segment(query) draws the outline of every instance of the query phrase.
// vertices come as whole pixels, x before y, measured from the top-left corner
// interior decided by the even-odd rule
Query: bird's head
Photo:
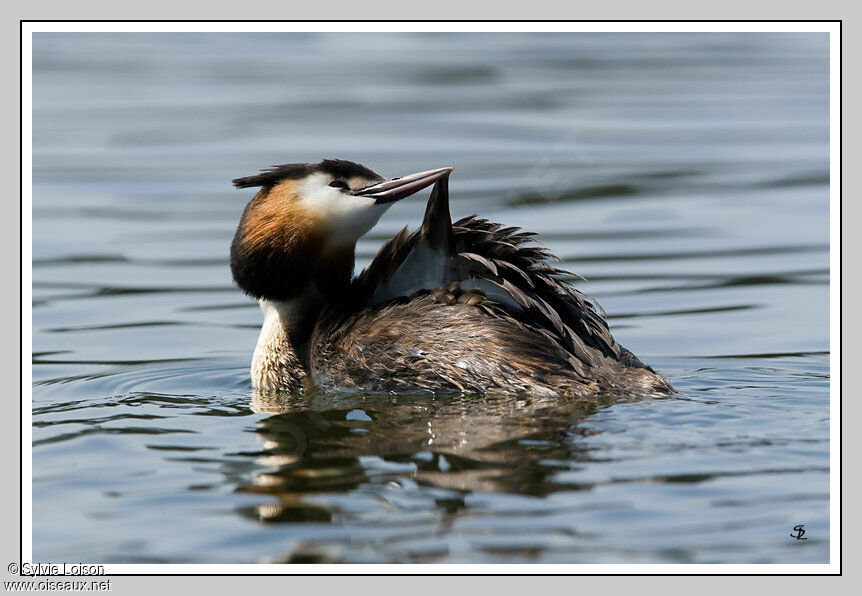
[[[262,187],[245,208],[231,247],[231,269],[235,282],[249,295],[272,300],[287,300],[301,293],[309,282],[315,282],[321,292],[336,291],[348,283],[353,270],[355,246],[358,239],[371,229],[391,204],[428,186],[450,173],[453,168],[442,168],[388,180],[364,166],[346,160],[325,160],[318,163],[290,164],[272,167],[256,175],[233,180],[237,188]]]

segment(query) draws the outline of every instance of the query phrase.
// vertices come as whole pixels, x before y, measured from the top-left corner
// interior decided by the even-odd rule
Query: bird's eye
[[[332,187],[344,189],[348,189],[349,187],[346,182],[339,180],[334,180],[328,184],[330,185],[328,186]]]

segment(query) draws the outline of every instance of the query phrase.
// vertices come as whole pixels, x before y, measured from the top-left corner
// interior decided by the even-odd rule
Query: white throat
[[[251,367],[252,387],[263,389],[293,390],[299,387],[306,374],[297,347],[293,345],[290,331],[303,324],[301,318],[306,310],[303,306],[303,297],[287,301],[278,301],[260,300],[260,306],[265,317],[254,352]]]

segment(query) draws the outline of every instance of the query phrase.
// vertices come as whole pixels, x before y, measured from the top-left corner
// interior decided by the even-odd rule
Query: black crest
[[[261,187],[272,186],[283,180],[300,179],[314,173],[321,172],[330,174],[339,179],[346,179],[357,176],[375,180],[383,180],[384,178],[372,170],[360,164],[348,160],[326,159],[317,163],[301,163],[278,165],[262,170],[259,174],[235,179],[231,182],[238,188]]]

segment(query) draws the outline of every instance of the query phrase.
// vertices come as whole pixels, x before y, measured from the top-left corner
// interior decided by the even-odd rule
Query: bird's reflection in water
[[[274,414],[258,422],[257,431],[261,449],[252,455],[264,467],[242,491],[270,496],[258,506],[244,509],[243,514],[264,522],[330,522],[335,510],[317,497],[344,494],[364,487],[406,482],[435,492],[438,507],[450,513],[462,507],[464,495],[476,491],[540,496],[559,489],[589,488],[551,482],[550,477],[559,470],[570,470],[590,457],[586,448],[580,447],[578,423],[607,403],[506,396],[372,395],[307,393],[302,395],[256,392],[253,396],[252,409]]]

